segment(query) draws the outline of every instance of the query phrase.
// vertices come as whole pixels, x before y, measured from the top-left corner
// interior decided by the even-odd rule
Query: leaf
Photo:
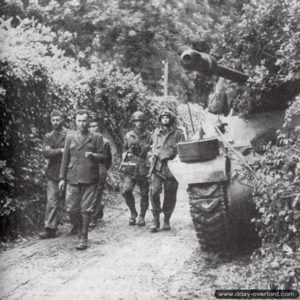
[[[286,254],[291,255],[294,253],[291,247],[290,247],[286,244],[284,244],[282,248],[282,249]]]

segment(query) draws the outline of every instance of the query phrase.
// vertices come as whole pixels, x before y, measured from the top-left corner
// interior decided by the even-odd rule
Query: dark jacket
[[[104,145],[104,151],[106,155],[106,159],[99,165],[99,176],[100,182],[105,182],[108,174],[108,171],[112,164],[112,155],[111,148],[109,140],[103,137]]]
[[[149,163],[147,159],[147,155],[150,150],[151,144],[152,144],[151,133],[147,130],[140,134],[139,134],[133,130],[126,134],[125,139],[124,150],[132,155],[128,161],[136,164],[136,167],[130,167],[124,168],[124,173],[131,176],[147,176],[149,169]]]
[[[84,141],[80,141],[80,137],[78,132],[73,133],[69,133],[67,136],[60,170],[60,179],[65,179],[71,184],[91,184],[99,182],[99,164],[105,162],[106,156],[104,148],[104,144],[102,135],[98,133],[88,133]],[[93,152],[93,158],[85,158],[85,152]]]
[[[153,154],[158,157],[158,162],[155,169],[160,172],[167,177],[173,177],[169,170],[167,166],[167,161],[173,159],[177,154],[177,143],[184,141],[184,135],[182,130],[172,125],[171,129],[166,131],[162,127],[157,128],[153,134],[152,138],[153,142]]]
[[[65,140],[66,135],[67,131],[64,127],[60,132],[53,131],[51,132],[46,134],[43,144],[43,149],[42,147],[44,157],[48,160],[48,164],[46,170],[46,177],[54,181],[59,181],[59,176],[60,168],[62,157],[62,153],[61,149],[64,148]]]
[[[106,159],[104,163],[104,164],[107,169],[107,170],[111,167],[112,163],[112,155],[111,146],[109,140],[105,138],[103,138],[104,146],[104,150],[106,155]]]

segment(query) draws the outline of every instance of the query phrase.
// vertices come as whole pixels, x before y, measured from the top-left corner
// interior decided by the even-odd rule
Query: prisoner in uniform
[[[99,174],[99,165],[106,160],[103,138],[99,133],[93,133],[89,132],[88,110],[81,109],[76,112],[76,132],[67,135],[60,171],[60,178],[59,187],[62,191],[66,187],[66,208],[70,216],[70,220],[77,229],[79,241],[76,250],[85,250],[88,245],[88,229],[92,214],[95,212],[98,192]]]
[[[62,198],[60,194],[58,185],[59,181],[59,174],[62,157],[65,141],[66,134],[66,130],[63,126],[63,113],[56,109],[51,112],[50,117],[51,124],[53,130],[45,136],[43,144],[43,153],[44,157],[48,160],[46,171],[47,185],[47,201],[44,222],[44,230],[39,233],[39,237],[44,239],[47,238],[52,238],[56,236],[56,231],[59,217],[59,213],[60,199]]]
[[[103,218],[104,214],[104,206],[102,202],[103,198],[103,192],[105,188],[107,178],[108,174],[108,171],[112,164],[112,155],[111,146],[109,140],[103,137],[104,145],[104,149],[106,156],[106,160],[99,165],[99,178],[98,193],[98,197],[95,211],[92,216],[92,218],[90,224],[90,228],[94,228],[97,224],[97,219],[101,220]],[[90,122],[89,126],[90,132],[96,132],[100,133],[99,128],[99,123],[96,121],[92,121],[94,122]]]

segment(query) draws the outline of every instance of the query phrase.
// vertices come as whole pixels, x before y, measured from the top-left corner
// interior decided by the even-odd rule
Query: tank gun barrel
[[[244,83],[248,80],[249,76],[246,74],[230,68],[222,66],[217,63],[216,59],[208,54],[190,49],[183,52],[181,56],[181,62],[184,68],[190,71],[197,71],[209,76],[215,75],[239,83]]]

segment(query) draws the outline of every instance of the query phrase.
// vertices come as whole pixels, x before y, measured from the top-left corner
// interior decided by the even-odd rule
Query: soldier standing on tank
[[[184,135],[181,129],[176,127],[175,117],[169,110],[165,109],[161,111],[158,120],[159,126],[155,131],[152,137],[153,143],[153,154],[151,164],[150,201],[151,201],[153,217],[153,222],[150,228],[150,232],[156,232],[160,227],[160,216],[161,210],[164,214],[164,223],[162,229],[165,230],[170,230],[170,219],[175,207],[177,194],[178,184],[176,180],[171,173],[167,165],[168,161],[173,159],[177,154],[177,143],[184,141]],[[162,208],[161,206],[160,195],[162,191],[162,187],[164,187],[164,198]]]
[[[48,163],[46,171],[47,183],[47,200],[44,223],[44,231],[40,232],[39,235],[40,238],[52,238],[56,236],[56,232],[58,221],[58,216],[60,196],[58,184],[59,182],[59,173],[65,141],[66,134],[66,130],[63,126],[63,114],[58,110],[53,110],[50,115],[51,124],[53,129],[52,132],[46,134],[43,145],[43,154],[46,159],[48,159]]]
[[[144,113],[139,111],[133,112],[132,119],[131,119],[134,125],[134,129],[126,134],[123,157],[124,165],[122,169],[125,175],[122,191],[122,194],[126,201],[126,203],[129,208],[131,215],[129,221],[129,225],[135,225],[138,214],[135,205],[135,199],[133,194],[133,190],[136,185],[140,188],[140,210],[138,222],[138,226],[145,226],[145,217],[149,204],[149,184],[147,176],[149,169],[149,163],[147,159],[147,155],[151,146],[151,133],[146,129],[145,124],[146,119]]]
[[[103,137],[104,146],[104,150],[106,155],[106,160],[99,164],[99,175],[98,196],[95,211],[92,216],[92,218],[90,224],[90,228],[94,228],[97,224],[97,220],[102,219],[104,215],[103,210],[104,210],[104,206],[102,203],[103,192],[105,187],[106,181],[108,175],[108,171],[112,164],[112,155],[111,146],[109,140]],[[89,127],[90,132],[95,132],[100,133],[99,128],[99,123],[96,121],[92,121],[94,122],[90,122]]]
[[[81,109],[76,112],[76,132],[67,134],[60,171],[60,177],[59,188],[63,191],[66,185],[66,207],[69,214],[71,222],[74,226],[76,225],[79,241],[76,250],[85,250],[88,245],[88,230],[91,217],[95,210],[97,200],[99,176],[99,164],[104,162],[106,158],[103,139],[99,133],[95,133],[89,132],[88,111]]]

